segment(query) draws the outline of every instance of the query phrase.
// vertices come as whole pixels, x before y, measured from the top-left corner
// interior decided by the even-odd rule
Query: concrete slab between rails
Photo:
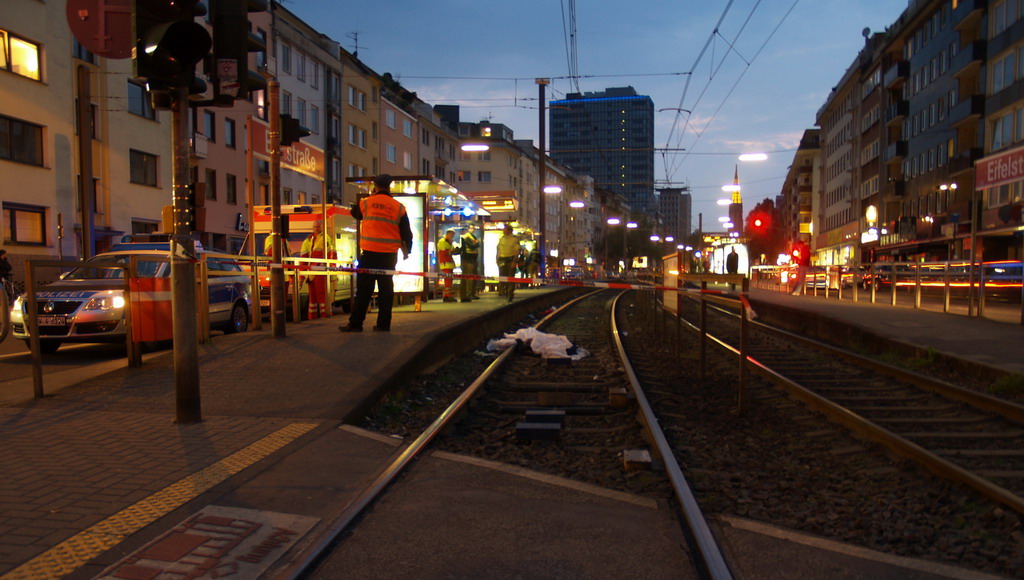
[[[892,555],[853,545],[806,534],[734,516],[720,515],[715,518],[718,537],[736,578],[757,578],[761,580],[788,580],[792,578],[829,578],[835,580],[850,578],[871,578],[877,580],[933,580],[953,578],[979,580],[998,580],[1002,577],[930,561]]]
[[[681,530],[671,509],[656,509],[594,493],[590,486],[574,487],[540,477],[530,477],[491,465],[435,452],[421,459],[381,499],[317,571],[314,578],[556,578],[696,578]]]

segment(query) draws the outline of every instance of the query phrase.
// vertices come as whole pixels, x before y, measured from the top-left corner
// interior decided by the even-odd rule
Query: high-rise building
[[[654,104],[649,96],[638,95],[633,87],[609,88],[602,92],[568,93],[566,99],[550,102],[550,156],[576,173],[594,177],[595,187],[608,189],[625,196],[633,210],[644,214],[653,215],[658,208],[654,193]]]

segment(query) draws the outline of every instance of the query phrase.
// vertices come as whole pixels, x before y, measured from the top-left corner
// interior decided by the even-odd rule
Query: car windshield
[[[124,270],[119,268],[100,268],[84,266],[70,271],[64,278],[65,280],[104,279],[119,279],[123,277]],[[159,261],[137,260],[137,268],[139,277],[167,277],[169,273],[167,262]],[[111,255],[96,255],[88,261],[92,262],[114,263],[127,266],[131,257],[131,254],[115,254]]]

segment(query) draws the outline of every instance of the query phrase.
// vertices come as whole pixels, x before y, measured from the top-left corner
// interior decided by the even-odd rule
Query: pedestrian
[[[360,253],[358,264],[359,269],[394,270],[398,260],[397,251],[407,256],[411,253],[413,237],[409,219],[404,206],[391,196],[390,188],[392,180],[391,175],[381,174],[374,179],[374,193],[352,206],[351,216],[360,222]],[[356,296],[348,324],[338,328],[343,332],[361,332],[375,287],[378,292],[378,314],[374,330],[390,332],[394,294],[394,281],[391,273],[359,273],[356,280]]]
[[[499,240],[497,244],[497,263],[500,277],[514,277],[517,266],[517,262],[520,252],[520,239],[514,235],[512,226],[506,225],[504,228],[503,235]],[[499,295],[508,297],[508,303],[513,301],[515,285],[510,282],[503,281],[499,283]]]
[[[726,270],[727,274],[736,274],[738,271],[738,265],[739,257],[736,251],[735,246],[733,246],[730,253],[726,256]]]
[[[792,252],[792,260],[797,264],[797,269],[794,286],[792,292],[793,295],[799,295],[805,292],[805,280],[807,268],[810,264],[810,247],[802,240],[797,240],[794,244]]]
[[[474,276],[478,275],[478,265],[480,241],[475,235],[475,226],[471,224],[467,226],[467,231],[461,237],[461,264],[462,274],[468,276]],[[462,302],[469,302],[474,299],[478,299],[477,280],[464,278],[460,281],[460,297]]]
[[[13,268],[8,259],[6,250],[0,248],[0,281],[7,283],[11,283],[11,276]]]
[[[449,228],[445,234],[437,243],[437,252],[438,268],[442,274],[448,274],[449,276],[444,278],[443,283],[443,302],[456,302],[451,289],[453,280],[450,276],[455,270],[454,255],[455,247],[453,243],[455,231]]]
[[[526,258],[527,270],[527,277],[534,279],[539,278],[540,260],[539,242],[535,241]],[[540,284],[536,282],[535,286],[540,286]]]
[[[726,257],[726,274],[733,275],[737,274],[739,258],[735,246],[733,246],[730,253]],[[730,288],[735,291],[735,283],[730,282]]]
[[[333,238],[324,235],[322,220],[316,220],[313,225],[313,230],[302,243],[300,253],[301,257],[312,258],[335,258]],[[313,275],[306,278],[308,290],[308,320],[329,316],[328,303],[326,296],[326,287],[327,277],[323,275]],[[311,268],[313,264],[307,264],[305,268]]]

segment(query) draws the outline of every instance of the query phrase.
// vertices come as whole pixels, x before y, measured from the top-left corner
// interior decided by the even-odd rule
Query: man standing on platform
[[[499,240],[497,244],[497,263],[499,271],[499,276],[506,277],[514,277],[516,272],[517,262],[521,249],[521,243],[519,238],[513,234],[513,227],[507,224],[504,228],[504,234]],[[503,296],[507,296],[509,302],[513,301],[515,287],[513,283],[509,282],[499,282],[499,294]]]
[[[478,274],[478,266],[480,242],[474,234],[475,230],[475,225],[468,225],[466,233],[461,236],[461,264],[462,274],[474,276]],[[461,302],[469,302],[474,299],[478,299],[477,290],[478,284],[476,279],[462,279],[460,283],[460,294]]]
[[[448,229],[445,234],[437,243],[437,251],[438,267],[441,273],[450,275],[453,274],[455,265],[454,260],[454,230]],[[452,295],[451,289],[453,281],[452,277],[444,277],[443,282],[443,302],[455,302],[455,298]]]
[[[413,238],[409,219],[404,206],[390,195],[391,178],[389,174],[380,174],[374,180],[374,193],[351,207],[352,217],[360,221],[360,254],[358,265],[359,269],[394,270],[399,259],[395,252],[402,251],[406,257],[411,253]],[[393,274],[362,273],[357,275],[355,304],[352,309],[349,324],[338,327],[341,332],[361,332],[375,286],[378,291],[378,315],[374,330],[390,332],[394,294]]]

